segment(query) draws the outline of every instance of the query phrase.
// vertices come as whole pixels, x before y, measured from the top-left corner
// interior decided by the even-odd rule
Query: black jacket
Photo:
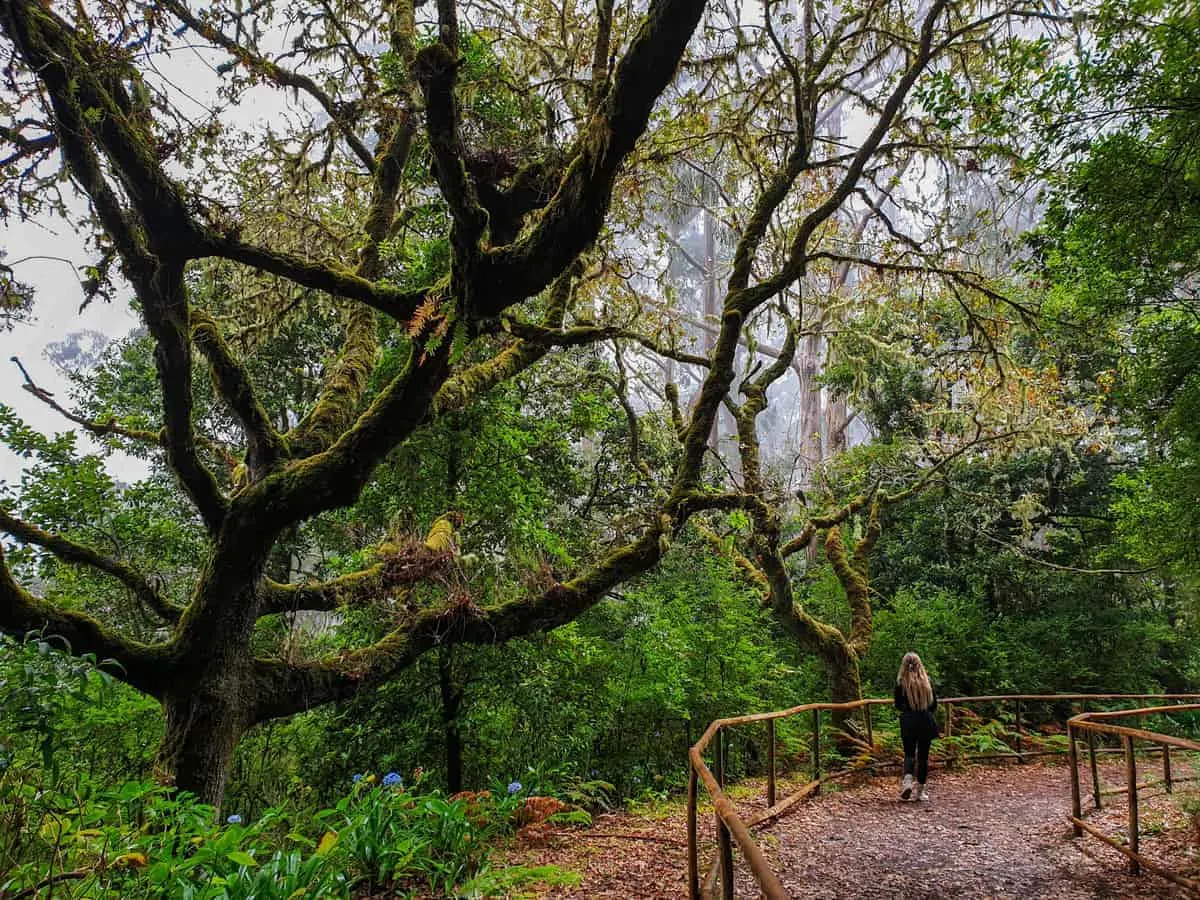
[[[927,709],[919,710],[913,709],[899,683],[895,685],[894,704],[900,715],[900,722],[902,735],[910,735],[920,738],[933,739],[941,733],[934,717],[934,713],[937,707],[937,696],[935,691],[930,705]]]

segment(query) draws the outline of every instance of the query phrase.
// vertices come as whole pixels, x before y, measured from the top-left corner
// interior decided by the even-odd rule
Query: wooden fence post
[[[872,709],[871,704],[867,704],[864,708],[867,739],[869,745],[874,748],[873,728]]]
[[[1138,791],[1136,765],[1132,736],[1125,735],[1124,739],[1125,747],[1126,775],[1128,784],[1128,821],[1129,849],[1136,855],[1139,851]],[[1132,874],[1139,874],[1140,864],[1136,858],[1130,857],[1129,869]]]
[[[1069,723],[1067,729],[1069,763],[1071,774],[1072,802],[1072,817],[1077,820],[1082,818],[1079,775],[1075,732]],[[1083,832],[1081,826],[1073,820],[1073,833],[1075,837],[1082,837]]]
[[[768,744],[767,751],[767,807],[773,807],[776,802],[776,727],[774,719],[768,719],[767,724],[767,740]]]
[[[733,856],[731,836],[728,829],[717,815],[720,822],[719,837],[720,868],[722,887],[722,894],[723,900],[734,900],[733,867]]]
[[[1016,740],[1016,751],[1019,764],[1023,764],[1025,760],[1023,753],[1022,732],[1022,707],[1021,700],[1015,700],[1015,713],[1016,717],[1015,722],[1017,735]]]
[[[694,766],[689,762],[688,804],[687,833],[687,848],[688,890],[689,900],[701,900],[700,888],[697,833],[698,797],[698,774]]]
[[[1089,729],[1087,731],[1089,747],[1091,773],[1093,789],[1093,798],[1095,809],[1101,809],[1101,792],[1098,771],[1095,733]]]
[[[1171,765],[1170,745],[1162,744],[1163,764],[1163,774],[1165,785],[1165,789],[1167,793],[1173,793],[1173,783]]]
[[[717,835],[719,866],[722,885],[722,895],[725,900],[733,900],[733,876],[732,843],[730,831],[721,816],[719,810],[714,810]],[[724,728],[717,731],[717,740],[715,764],[716,768],[715,777],[721,788],[725,787],[726,769],[726,754],[727,742]]]
[[[820,762],[820,709],[816,707],[813,711],[813,732],[811,749],[812,761],[812,777],[813,781],[819,781],[821,769]],[[815,794],[820,792],[820,784],[815,790]]]

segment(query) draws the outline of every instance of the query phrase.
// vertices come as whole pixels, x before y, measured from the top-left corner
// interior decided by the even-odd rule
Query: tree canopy
[[[1029,170],[1010,112],[1037,99],[1021,93],[1073,38],[1073,20],[1040,3],[949,0],[749,6],[670,0],[642,4],[342,3],[148,3],[108,0],[91,5],[0,3],[6,74],[0,101],[4,216],[62,216],[81,232],[93,257],[82,277],[90,303],[130,295],[145,325],[78,374],[69,402],[25,377],[25,388],[95,438],[148,460],[151,477],[120,485],[70,436],[40,436],[4,409],[4,443],[34,460],[0,505],[0,526],[16,543],[0,570],[0,629],[55,636],[162,705],[167,723],[158,762],[179,786],[219,805],[238,740],[252,728],[395,682],[427,656],[436,656],[454,706],[453,647],[500,643],[567,625],[698,535],[763,595],[776,620],[827,663],[836,694],[856,694],[872,634],[870,559],[899,505],[945,484],[958,469],[1066,447],[1073,456],[1106,439],[1093,381],[1063,365],[1037,324],[1046,292],[1019,272],[1007,190]],[[806,608],[807,579],[823,547],[850,614]],[[780,451],[783,383],[796,374],[799,447]],[[1063,200],[1061,245],[1079,248],[1092,210]],[[1033,521],[1043,509],[1003,484],[987,502]],[[1,269],[5,313],[28,314],[29,289]],[[1105,143],[1078,172],[1082,185],[1105,165]],[[332,621],[349,644],[304,639]],[[874,440],[848,451],[855,418]],[[185,86],[172,66],[190,53]]]

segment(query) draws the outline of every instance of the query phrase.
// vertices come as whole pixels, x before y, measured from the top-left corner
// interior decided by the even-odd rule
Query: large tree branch
[[[155,362],[162,395],[164,416],[164,443],[169,463],[198,509],[210,532],[216,532],[224,519],[227,504],[219,486],[212,474],[200,460],[192,424],[193,401],[192,388],[192,357],[189,330],[190,320],[182,262],[158,265],[151,274],[130,273],[142,303],[144,319],[155,342]]]
[[[351,428],[341,433],[326,450],[293,463],[264,479],[238,498],[239,506],[244,503],[246,513],[252,508],[267,530],[283,528],[324,511],[353,503],[376,467],[389,452],[411,434],[432,413],[434,396],[447,378],[449,357],[454,335],[452,324],[434,351],[428,352],[415,348],[407,366],[385,386]]]
[[[819,516],[811,516],[798,534],[784,544],[780,551],[781,555],[785,558],[807,547],[821,530],[828,529],[839,525],[870,503],[876,492],[878,484],[870,492],[858,495],[839,508]]]
[[[390,596],[407,594],[415,584],[445,573],[454,559],[453,551],[435,549],[423,544],[386,554],[383,559],[368,568],[327,581],[296,584],[282,584],[266,579],[260,589],[261,604],[260,616],[297,611],[325,611],[364,606],[383,601]]]
[[[100,88],[96,73],[105,69],[63,20],[35,4],[0,4],[0,24],[47,90],[64,156],[71,171],[94,204],[96,213],[121,255],[125,272],[136,289],[147,325],[156,342],[155,359],[162,392],[165,422],[164,443],[170,463],[211,532],[219,528],[226,505],[215,479],[198,458],[192,427],[191,362],[186,292],[182,276],[182,256],[164,264],[146,247],[170,248],[192,233],[191,221],[173,184],[166,178],[127,119],[125,110]],[[104,146],[142,218],[143,231],[126,212],[106,180],[96,154],[88,140],[92,135]],[[84,111],[98,106],[103,114],[93,134],[91,119]]]
[[[826,531],[824,546],[826,555],[845,593],[851,613],[851,627],[848,643],[856,652],[865,651],[870,639],[872,624],[872,611],[870,599],[870,588],[866,571],[857,567],[847,553],[841,534],[841,527],[836,525]]]
[[[355,420],[378,352],[377,323],[373,309],[358,307],[348,312],[345,339],[340,356],[310,411],[285,438],[294,456],[306,456],[328,449]],[[371,196],[363,226],[365,241],[355,277],[364,280],[377,280],[385,269],[380,249],[393,230],[398,196],[416,125],[409,109],[398,112],[380,152],[379,163],[374,172]],[[395,14],[401,21],[393,20],[393,40],[406,55],[411,49],[412,4],[403,3]],[[418,305],[414,302],[408,316],[414,316]],[[427,295],[421,302],[430,302]]]
[[[75,28],[48,8],[35,3],[5,3],[0,14],[0,23],[51,96],[56,118],[63,126],[62,107],[71,107],[80,128],[78,137],[91,136],[104,152],[145,229],[143,239],[155,253],[181,258],[194,254],[199,232],[180,188],[168,176],[157,156],[157,142],[150,126],[148,111],[132,100],[124,85],[141,81],[135,69],[112,54],[113,49]]]
[[[510,344],[491,358],[462,370],[449,377],[439,389],[434,400],[434,414],[439,416],[464,407],[476,397],[525,370],[548,354],[557,344],[552,340],[519,339]],[[574,283],[583,268],[579,262],[556,278],[548,293],[547,307],[541,326],[530,326],[538,329],[539,334],[559,335],[571,302]]]
[[[310,582],[298,584],[283,584],[269,579],[265,580],[259,591],[261,601],[260,616],[302,611],[329,611],[366,605],[371,601],[381,598],[385,590],[384,567],[382,563],[377,563],[371,567],[324,582]]]
[[[254,480],[277,463],[282,450],[280,437],[258,399],[246,370],[232,355],[212,317],[197,311],[191,311],[191,333],[193,341],[209,362],[217,392],[225,401],[241,425],[247,441],[247,465],[249,477]]]
[[[460,62],[446,43],[438,42],[423,49],[416,55],[415,74],[425,97],[426,126],[433,158],[436,178],[453,220],[451,241],[461,266],[479,253],[478,245],[487,223],[487,217],[464,164],[465,152],[459,132],[457,101],[454,94],[456,75]]]
[[[200,255],[210,255],[241,263],[252,268],[287,279],[299,285],[365,304],[399,321],[409,321],[417,308],[433,287],[416,290],[405,290],[367,278],[334,263],[320,263],[244,243],[238,238],[210,232],[204,236]]]
[[[657,519],[639,539],[611,553],[584,574],[565,583],[553,585],[535,597],[515,600],[493,608],[479,608],[469,601],[420,612],[372,646],[308,664],[294,665],[272,660],[256,660],[255,667],[260,689],[255,721],[289,715],[337,699],[343,699],[384,682],[432,648],[457,644],[495,644],[518,636],[552,629],[572,621],[603,598],[612,587],[652,567],[663,555],[664,523]]]
[[[466,302],[469,314],[482,318],[494,317],[508,307],[539,292],[596,238],[606,217],[618,169],[646,128],[654,103],[671,80],[704,8],[704,0],[652,0],[646,17],[615,72],[608,93],[581,136],[575,154],[556,193],[527,234],[513,244],[485,253],[472,277],[473,296]]]
[[[117,666],[106,666],[107,671],[141,691],[155,697],[162,697],[167,675],[168,659],[164,648],[148,646],[129,641],[104,627],[92,617],[76,611],[59,609],[25,590],[14,579],[0,545],[0,630],[20,638],[35,633],[47,638],[54,636],[66,641],[72,654],[78,656],[92,654],[101,666],[112,660]]]
[[[549,347],[564,347],[581,346],[608,340],[623,339],[635,342],[661,357],[700,367],[707,367],[709,361],[704,357],[662,346],[651,338],[639,333],[620,326],[579,325],[566,329],[556,330],[513,320],[506,320],[503,325],[504,329],[519,337],[528,344]]]
[[[144,575],[126,563],[107,557],[95,550],[44,530],[0,510],[0,529],[23,542],[42,547],[64,562],[87,566],[109,575],[124,584],[145,607],[169,623],[177,622],[182,610],[166,599],[155,589]]]

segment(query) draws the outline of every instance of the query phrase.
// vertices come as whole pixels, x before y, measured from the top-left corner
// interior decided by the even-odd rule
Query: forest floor
[[[1059,764],[974,768],[930,774],[930,803],[899,802],[895,777],[861,779],[804,802],[756,836],[775,872],[795,898],[838,898],[1035,898],[1149,898],[1175,896],[1181,890],[1154,875],[1129,876],[1126,859],[1091,835],[1073,841],[1067,815],[1070,809],[1070,771]],[[597,816],[590,829],[556,831],[534,845],[509,852],[511,863],[552,864],[578,872],[583,881],[571,889],[556,888],[548,896],[568,898],[677,898],[686,895],[686,808],[679,802],[648,809]],[[1141,853],[1188,877],[1200,874],[1200,854],[1189,817],[1180,809],[1186,798],[1200,799],[1178,786],[1172,797],[1160,790],[1143,790],[1140,806]],[[1085,818],[1111,836],[1125,839],[1125,794],[1106,798],[1103,810],[1089,812],[1091,795],[1085,793]],[[762,808],[762,783],[747,782],[731,791],[743,815]],[[709,806],[701,810],[701,873],[713,857],[713,817]],[[737,853],[737,896],[759,896],[750,872]],[[1109,764],[1100,768],[1103,787],[1124,787],[1124,768]]]

